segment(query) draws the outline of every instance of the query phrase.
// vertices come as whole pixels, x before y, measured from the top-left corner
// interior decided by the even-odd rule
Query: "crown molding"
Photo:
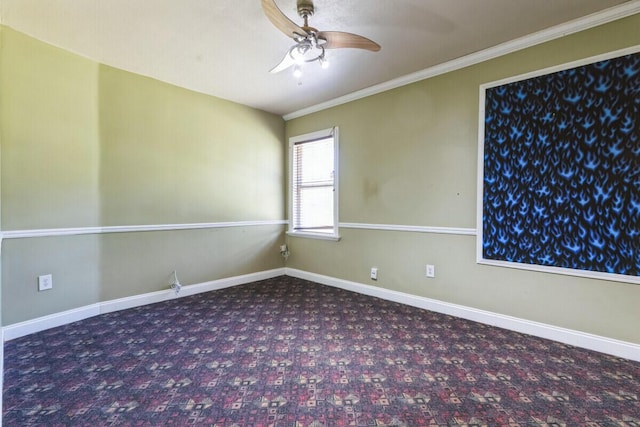
[[[284,115],[283,119],[287,121],[337,106],[383,92],[477,64],[569,35],[640,13],[640,0],[633,0],[617,6],[543,30],[462,57],[413,73],[342,96],[337,98]]]

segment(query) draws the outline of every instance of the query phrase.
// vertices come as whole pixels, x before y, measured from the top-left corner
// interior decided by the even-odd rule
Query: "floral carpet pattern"
[[[282,277],[107,314],[9,341],[5,345],[3,421],[5,426],[236,426],[240,427],[405,426],[640,426],[640,367],[639,363],[294,278]]]

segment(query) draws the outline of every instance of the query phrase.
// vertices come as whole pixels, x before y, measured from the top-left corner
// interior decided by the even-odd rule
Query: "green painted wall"
[[[0,56],[1,226],[3,231],[60,228],[277,220],[285,218],[284,183],[284,123],[281,117],[98,64],[2,27]],[[164,231],[8,239],[2,242],[2,325],[6,325],[107,300],[167,289],[172,271],[176,269],[184,285],[283,267],[277,246],[284,241],[282,225],[205,230]],[[54,289],[37,292],[37,275],[53,273]]]
[[[479,85],[485,83],[635,45],[640,44],[640,14],[625,19],[403,87],[288,121],[285,128],[289,137],[337,125],[340,129],[340,222],[476,228]],[[480,265],[475,262],[475,236],[468,236],[343,229],[339,243],[291,237],[287,239],[292,253],[286,266],[307,271],[522,318],[640,344],[640,286],[636,285]],[[436,264],[436,279],[425,278],[425,264]],[[376,283],[368,278],[371,266],[379,267],[379,278]]]
[[[6,28],[1,28],[0,72],[1,230],[282,219],[285,215],[285,126],[287,137],[340,125],[340,221],[347,222],[475,228],[476,208],[478,85],[640,43],[640,16],[635,16],[486,62],[284,123],[279,117],[101,65],[40,42]],[[475,261],[475,237],[416,233],[343,229],[341,242],[288,238],[292,253],[286,266],[640,344],[639,286],[620,283],[477,265]],[[6,325],[98,302],[167,288],[170,272],[177,268],[182,283],[195,283],[284,266],[276,249],[283,239],[282,226],[7,239],[2,244],[2,325]],[[40,293],[36,291],[36,276],[47,273],[54,274],[54,290]],[[424,264],[436,264],[436,279],[424,278]],[[379,281],[369,281],[368,270],[379,266]]]
[[[100,203],[97,187],[99,176],[98,101],[98,65],[87,60],[21,35],[5,27],[2,36],[0,95],[2,146],[2,230],[95,226],[99,225]]]
[[[100,154],[101,221],[103,225],[144,224],[161,224],[283,219],[283,120],[279,117],[227,101],[199,94],[105,66],[99,68]]]

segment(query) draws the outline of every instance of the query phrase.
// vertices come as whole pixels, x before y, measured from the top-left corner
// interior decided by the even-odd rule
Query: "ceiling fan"
[[[350,48],[363,49],[376,52],[381,49],[380,45],[365,37],[347,32],[335,31],[319,31],[308,24],[309,17],[313,16],[315,10],[313,0],[297,0],[297,12],[304,22],[301,27],[289,19],[277,6],[274,0],[262,0],[262,6],[265,14],[275,27],[293,39],[295,43],[288,51],[280,63],[270,70],[271,73],[277,73],[294,65],[294,74],[298,78],[301,74],[301,64],[317,61],[325,68],[329,65],[325,55],[325,49]]]

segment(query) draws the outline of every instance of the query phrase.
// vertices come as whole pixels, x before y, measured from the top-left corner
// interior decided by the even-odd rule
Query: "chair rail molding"
[[[187,230],[243,227],[282,225],[288,224],[287,220],[260,220],[256,221],[215,222],[205,223],[162,224],[150,225],[135,225],[92,227],[63,228],[41,229],[11,230],[0,232],[0,239],[15,239],[45,237],[77,235],[96,234],[122,233],[137,232],[162,231]]]

